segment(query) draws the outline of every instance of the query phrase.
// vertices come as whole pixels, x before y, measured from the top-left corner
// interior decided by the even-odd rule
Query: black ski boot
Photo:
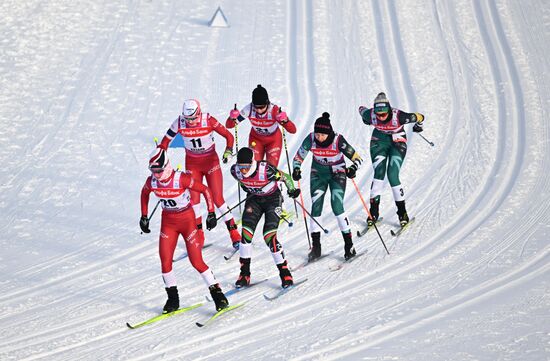
[[[320,232],[313,232],[312,234],[311,232],[312,242],[312,247],[308,255],[308,260],[309,262],[313,261],[317,259],[321,256],[321,253]]]
[[[209,286],[209,290],[212,298],[215,303],[216,310],[219,311],[229,306],[229,303],[227,299],[221,289],[218,283],[213,285]]]
[[[396,201],[397,210],[397,214],[399,218],[400,226],[403,227],[407,224],[409,223],[409,219],[405,206],[405,201]]]
[[[163,309],[163,313],[168,313],[173,312],[179,309],[179,297],[178,293],[177,286],[171,286],[173,287],[165,288],[165,289],[167,293],[168,297]]]
[[[277,265],[278,269],[279,269],[279,273],[282,283],[282,288],[286,288],[293,285],[293,278],[288,267],[286,259],[283,263]]]
[[[378,220],[379,216],[379,210],[380,196],[376,196],[378,197],[372,198],[370,200],[370,211],[369,211],[372,218],[367,219],[367,223],[369,227],[372,227],[374,223]]]
[[[239,277],[235,283],[236,288],[240,288],[249,286],[250,284],[250,265],[251,259],[249,258],[240,258],[240,265],[241,265]]]
[[[344,249],[345,252],[344,257],[346,261],[356,256],[356,252],[353,245],[351,232],[347,233],[344,233],[343,236],[345,244]]]

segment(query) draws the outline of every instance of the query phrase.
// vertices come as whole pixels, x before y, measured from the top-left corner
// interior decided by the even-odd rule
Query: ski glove
[[[278,122],[283,124],[287,122],[288,120],[288,118],[286,112],[282,111],[284,112],[277,113],[275,117],[277,121]]]
[[[363,106],[359,106],[358,110],[360,115],[362,116],[364,111],[369,108]]]
[[[215,228],[217,224],[216,214],[213,212],[209,212],[206,219],[206,227],[209,231]]]
[[[232,150],[231,148],[226,148],[225,152],[224,152],[222,157],[222,161],[224,164],[228,162],[229,158],[233,155]]]
[[[294,199],[295,198],[297,198],[300,194],[300,189],[296,188],[292,190],[289,189],[287,192],[288,196]]]
[[[234,109],[230,111],[229,118],[233,120],[236,120],[240,114],[240,111],[236,109]]]
[[[292,177],[294,181],[297,181],[301,179],[301,169],[297,167],[295,168],[294,168],[292,173]]]
[[[414,124],[413,128],[413,132],[419,133],[423,131],[423,129],[422,125],[421,125],[417,123],[415,124]]]
[[[226,121],[225,127],[229,129],[234,128],[236,125],[236,120],[229,117]]]
[[[146,233],[150,233],[149,224],[149,218],[148,220],[147,216],[141,216],[139,224],[142,231],[142,232]]]
[[[357,166],[356,164],[352,164],[351,166],[346,169],[346,176],[351,179],[352,179],[356,177]]]

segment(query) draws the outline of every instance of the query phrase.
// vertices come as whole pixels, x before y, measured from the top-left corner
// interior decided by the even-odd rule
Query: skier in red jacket
[[[195,221],[195,216],[192,205],[190,191],[201,193],[205,198],[208,209],[208,216],[206,220],[207,230],[213,229],[217,224],[212,197],[209,189],[200,182],[196,182],[190,175],[171,169],[166,150],[156,148],[149,161],[149,168],[153,174],[147,178],[141,192],[141,209],[140,228],[145,233],[150,233],[148,215],[148,204],[151,191],[160,199],[162,208],[162,216],[159,243],[159,252],[161,263],[162,274],[168,299],[163,309],[164,313],[176,311],[179,307],[179,298],[175,274],[172,269],[172,261],[178,238],[181,233],[185,242],[189,260],[193,267],[198,271],[209,289],[218,311],[228,306],[228,302],[212,272],[202,258],[203,238],[196,235],[198,231]]]
[[[267,90],[259,85],[252,91],[252,102],[240,110],[234,109],[230,111],[230,115],[226,121],[226,128],[234,128],[238,122],[242,122],[246,117],[250,120],[252,127],[250,133],[248,142],[249,146],[254,152],[254,159],[259,162],[265,158],[268,163],[277,168],[282,148],[282,134],[279,125],[292,134],[296,133],[296,126],[278,106],[269,101]]]
[[[182,114],[171,125],[158,147],[166,150],[174,137],[179,133],[183,137],[186,156],[185,163],[186,170],[191,173],[194,180],[200,183],[206,178],[206,183],[212,192],[214,203],[218,209],[224,216],[224,220],[228,229],[233,247],[238,248],[241,237],[231,213],[223,197],[223,179],[218,156],[215,148],[214,131],[226,139],[226,148],[221,159],[226,163],[231,155],[234,142],[234,136],[209,113],[202,113],[199,101],[194,99],[189,99],[184,101]],[[198,192],[191,192],[191,198],[197,219],[196,220],[200,235],[203,236],[202,221],[200,214],[200,198]]]

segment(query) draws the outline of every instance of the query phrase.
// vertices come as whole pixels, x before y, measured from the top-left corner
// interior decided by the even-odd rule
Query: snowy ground
[[[219,360],[325,359],[404,360],[550,360],[549,238],[550,184],[550,100],[550,4],[547,0],[397,1],[198,1],[11,1],[0,3],[0,133],[2,170],[0,174],[0,360],[198,359]],[[256,236],[252,269],[253,279],[269,278],[269,282],[231,298],[231,302],[247,301],[244,308],[218,320],[211,328],[199,329],[193,324],[208,317],[214,310],[210,305],[139,330],[127,330],[125,322],[136,323],[159,312],[165,300],[157,252],[158,215],[153,219],[151,235],[139,235],[139,192],[148,172],[145,164],[155,135],[160,137],[178,114],[184,98],[198,97],[205,109],[223,121],[234,103],[244,106],[257,83],[265,85],[273,102],[282,105],[298,125],[298,134],[287,137],[292,155],[323,110],[331,113],[333,124],[367,159],[370,129],[361,123],[356,107],[370,104],[378,91],[386,91],[395,107],[426,114],[425,136],[437,145],[432,148],[414,133],[402,173],[410,215],[417,216],[416,224],[397,240],[389,235],[397,220],[390,192],[383,194],[382,213],[387,222],[379,227],[391,253],[387,255],[375,233],[356,240],[356,249],[369,253],[336,273],[328,269],[342,257],[343,243],[327,203],[323,222],[331,233],[323,239],[323,250],[334,254],[294,274],[310,281],[272,303],[261,297],[279,287],[277,271],[261,238]],[[206,236],[214,245],[203,254],[226,290],[238,275],[238,261],[224,262],[229,243],[223,225]],[[207,290],[187,261],[175,263],[182,304],[202,301]],[[280,236],[292,266],[302,262],[307,253],[307,241],[301,218],[292,229],[282,225]],[[350,181],[345,201],[356,232],[366,216]],[[206,25],[219,4],[232,24],[230,29],[212,29]],[[356,181],[367,198],[372,172],[367,161]],[[228,205],[237,202],[236,186],[227,175],[225,192]],[[240,126],[239,143],[245,145],[249,127]]]

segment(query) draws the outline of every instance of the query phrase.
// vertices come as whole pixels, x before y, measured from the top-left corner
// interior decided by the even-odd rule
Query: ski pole
[[[322,226],[305,208],[306,207],[302,206],[299,202],[296,202],[309,217],[322,229],[323,229],[324,233],[327,234],[330,232]]]
[[[221,219],[224,216],[229,213],[234,209],[238,207],[240,208],[242,203],[243,203],[249,198],[248,196],[244,199],[239,201],[235,206],[228,208],[228,210],[220,215],[220,216],[216,218],[217,221]]]
[[[417,133],[420,137],[426,141],[429,145],[433,147],[434,145],[434,143],[425,138],[421,133]]]
[[[287,144],[286,137],[286,133],[284,127],[282,127],[282,133],[284,146],[286,155],[287,163],[289,174],[289,175],[293,174],[291,172],[289,157]],[[298,214],[296,202],[294,199],[294,204],[296,216],[298,219]],[[281,112],[282,108],[279,108],[279,113]]]
[[[154,214],[161,201],[160,199],[159,199],[153,210],[151,214],[147,219],[149,222],[150,220]],[[156,146],[158,146],[158,138],[156,137],[154,137],[154,141]],[[143,234],[143,232],[140,233]]]
[[[238,137],[238,123],[236,123],[234,133],[235,131],[235,138],[236,152],[237,154],[239,150]],[[238,197],[239,201],[238,206],[239,204],[239,211],[242,219],[241,196],[241,189],[239,185],[237,183],[238,187]],[[237,110],[237,105],[235,102],[234,106],[234,110]]]
[[[370,213],[355,181],[353,178],[351,179],[356,191],[358,194],[365,210],[366,210],[369,219],[373,220],[373,225],[385,249],[388,255],[390,254],[380,233]]]
[[[304,204],[302,191],[301,193],[300,191],[300,200],[302,208],[303,217],[307,235],[309,248],[311,249],[311,241],[307,223],[306,216],[303,205]],[[298,180],[298,188],[302,189],[301,188],[300,183],[300,180]]]

